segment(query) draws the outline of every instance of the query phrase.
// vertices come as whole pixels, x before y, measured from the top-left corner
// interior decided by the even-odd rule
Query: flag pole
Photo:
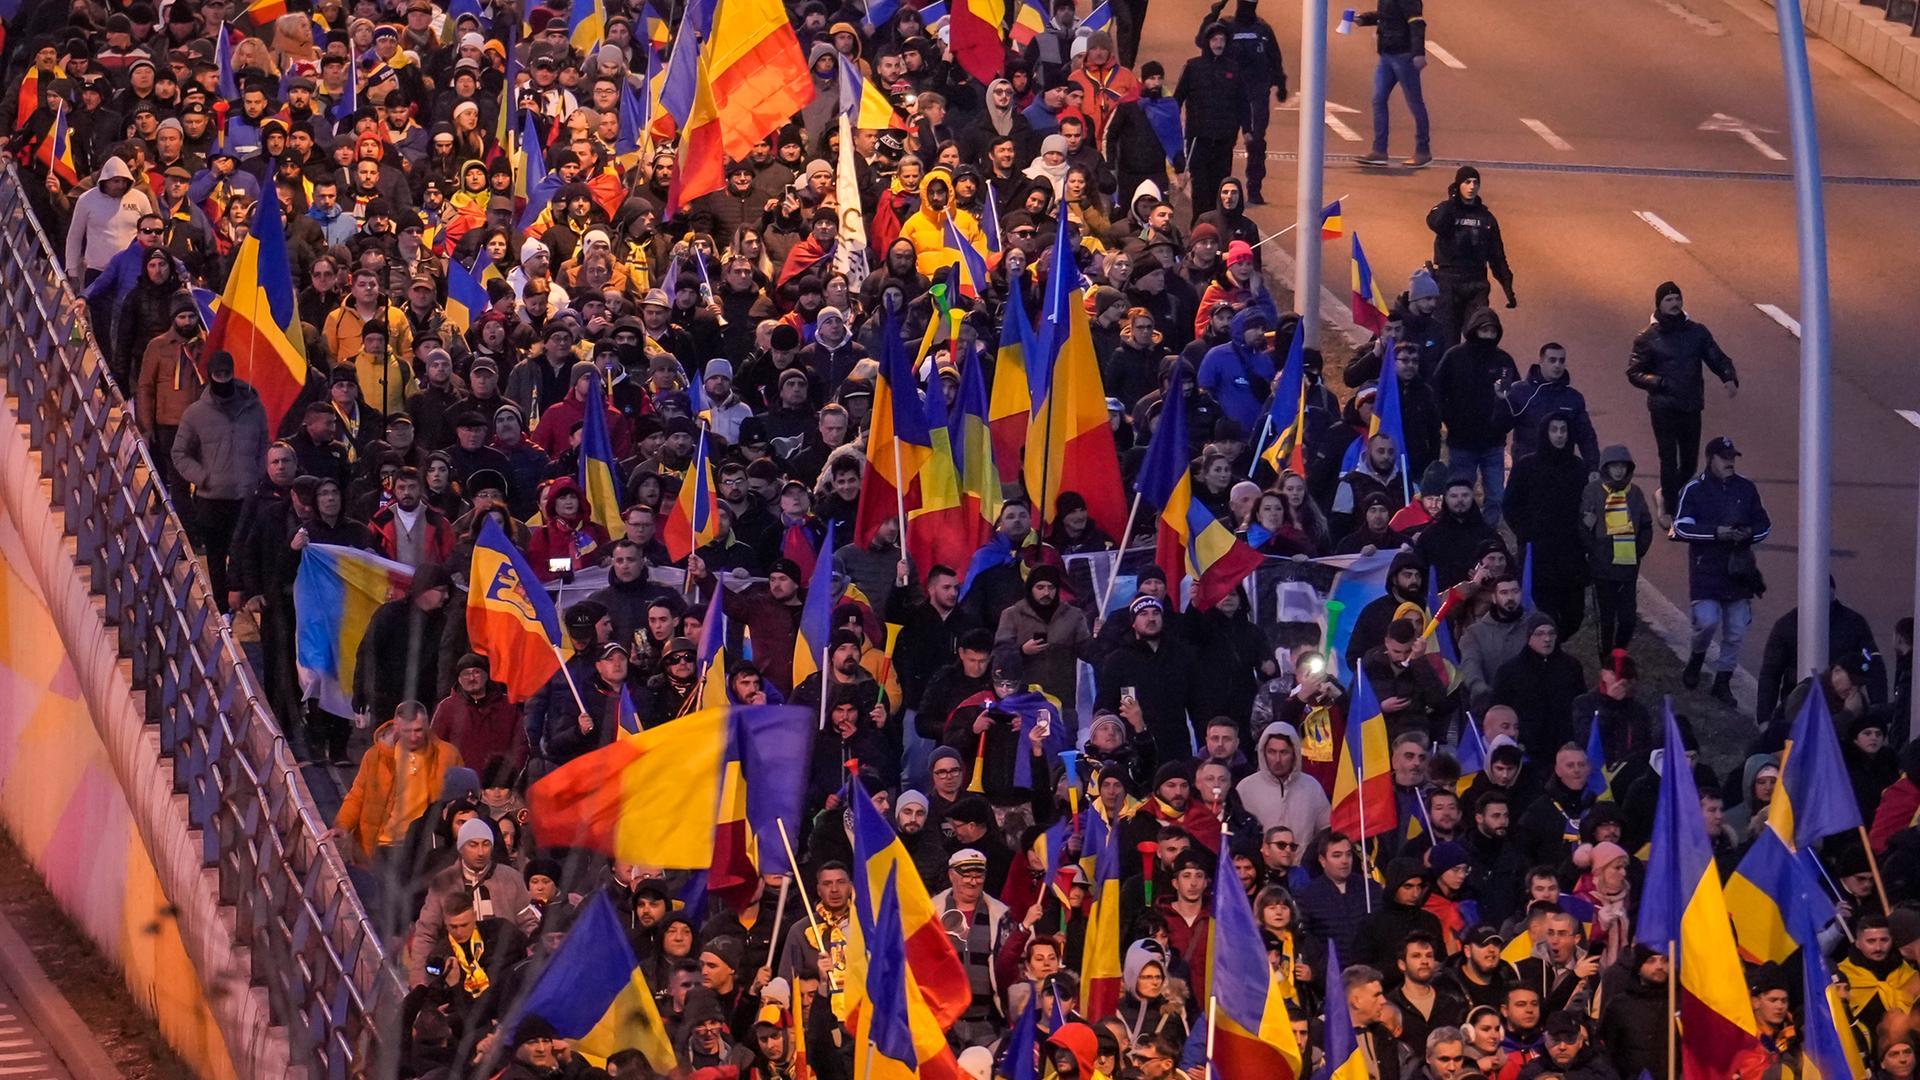
[[[903,555],[908,551],[908,522],[905,501],[904,479],[902,475],[902,467],[899,446],[899,440],[897,433],[891,441],[891,449],[894,473],[897,510],[900,526],[900,549]]]
[[[1123,533],[1117,548],[1113,566],[1103,594],[1097,617],[1104,618],[1111,602],[1112,596],[1119,573],[1121,561],[1127,551],[1143,497],[1141,492],[1136,490]]]
[[[1667,1057],[1666,1074],[1667,1080],[1677,1080],[1677,1048],[1676,1044],[1677,1012],[1678,955],[1675,940],[1669,939],[1667,946],[1670,968],[1667,981],[1667,996],[1666,1041]]]
[[[824,955],[826,941],[820,936],[818,923],[815,917],[812,904],[805,893],[804,884],[798,880],[798,862],[783,818],[776,818],[776,826],[789,861],[790,868],[793,872],[790,876],[800,896],[802,908],[819,951]],[[836,992],[838,988],[838,971],[829,971],[828,976],[830,988]]]
[[[1366,854],[1366,838],[1367,834],[1365,814],[1364,763],[1364,737],[1356,747],[1355,760],[1356,799],[1360,821],[1359,834],[1355,841],[1363,872],[1362,891],[1366,911],[1370,916],[1372,912],[1370,891],[1367,886],[1371,880],[1371,866]],[[1349,723],[1354,719],[1350,715]]]
[[[1217,994],[1210,986],[1208,1009],[1205,1074],[1210,1080],[1214,1075],[1213,1063],[1215,1040],[1215,1034],[1217,1026]]]
[[[770,933],[767,960],[765,966],[770,972],[774,970],[774,964],[777,957],[781,934],[784,924],[784,915],[790,891],[797,869],[790,864],[788,874],[783,876],[777,901],[774,922]]]
[[[568,685],[574,699],[582,714],[586,714],[588,711],[576,682],[567,666],[566,659],[558,644],[550,642],[556,657],[560,662],[560,670]]]
[[[1264,244],[1287,234],[1298,228],[1300,223],[1296,221],[1261,239],[1252,245],[1255,250]],[[1337,202],[1345,200],[1350,195],[1344,194],[1332,201]]]
[[[820,701],[818,726],[817,730],[824,731],[828,714],[827,697],[831,640],[829,635],[829,642],[822,647],[818,675],[820,679]]]
[[[1875,884],[1878,898],[1881,905],[1883,914],[1891,912],[1888,896],[1865,824],[1857,827]]]

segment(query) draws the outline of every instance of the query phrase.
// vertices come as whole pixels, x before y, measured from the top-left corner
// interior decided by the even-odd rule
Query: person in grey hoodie
[[[1462,632],[1459,643],[1461,659],[1459,669],[1469,708],[1477,715],[1482,715],[1493,703],[1494,676],[1501,666],[1518,654],[1526,645],[1527,637],[1519,581],[1507,574],[1492,583],[1493,602],[1487,613]]]
[[[1301,766],[1298,732],[1294,726],[1283,721],[1272,721],[1262,732],[1256,749],[1260,768],[1239,782],[1235,789],[1245,810],[1259,820],[1263,831],[1280,826],[1291,828],[1296,837],[1314,837],[1329,826],[1330,804],[1326,791],[1315,778],[1305,773]]]
[[[175,473],[192,487],[190,528],[194,542],[207,557],[214,596],[224,602],[227,595],[227,557],[244,499],[255,490],[264,476],[266,452],[271,441],[266,412],[256,389],[234,375],[234,357],[220,350],[207,361],[207,391],[184,411],[170,452]]]
[[[1635,462],[1625,445],[1613,444],[1601,449],[1598,460],[1599,478],[1589,482],[1581,496],[1581,521],[1588,543],[1588,565],[1597,613],[1598,652],[1604,666],[1615,649],[1628,647],[1637,619],[1637,580],[1653,536],[1653,518],[1644,493],[1633,482]]]

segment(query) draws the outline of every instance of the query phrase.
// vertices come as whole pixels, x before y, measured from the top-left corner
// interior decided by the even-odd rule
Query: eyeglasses
[[[957,767],[950,767],[948,768],[937,768],[931,771],[933,776],[959,776],[963,771]]]
[[[140,228],[138,231],[140,235],[161,235],[163,230],[159,228]]]
[[[1281,850],[1297,850],[1300,846],[1298,843],[1289,841],[1270,841],[1268,845]]]
[[[667,663],[674,665],[690,665],[694,663],[694,658],[691,654],[676,654],[667,658]]]

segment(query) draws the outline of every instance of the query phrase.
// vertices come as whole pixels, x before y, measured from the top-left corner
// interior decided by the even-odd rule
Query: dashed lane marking
[[[1571,144],[1557,134],[1540,120],[1531,118],[1521,118],[1520,122],[1536,134],[1552,149],[1558,151],[1568,151],[1572,149]]]
[[[1447,67],[1456,70],[1464,70],[1467,66],[1449,51],[1429,39],[1426,43],[1426,52]]]
[[[1666,222],[1658,215],[1651,211],[1640,210],[1632,211],[1634,215],[1667,239],[1677,244],[1690,244],[1690,239]]]
[[[1754,307],[1781,326],[1797,339],[1801,334],[1800,322],[1777,305],[1756,303]]]

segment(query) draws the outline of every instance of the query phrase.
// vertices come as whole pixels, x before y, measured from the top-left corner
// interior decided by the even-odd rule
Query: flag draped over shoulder
[[[700,710],[601,747],[562,765],[532,785],[526,794],[536,835],[543,846],[588,848],[622,862],[640,863],[671,869],[706,869],[712,863],[719,804],[721,768],[727,748],[731,722],[731,709]]]
[[[603,1068],[607,1057],[623,1048],[639,1048],[655,1071],[668,1072],[678,1064],[670,1039],[617,912],[605,891],[595,891],[582,907],[559,948],[547,960],[521,1002],[501,1028],[511,1033],[523,1017],[538,1016],[551,1024],[560,1037],[574,1040],[573,1049]]]
[[[297,672],[303,697],[317,701],[322,709],[337,716],[351,716],[357,654],[373,614],[382,604],[405,595],[414,574],[410,567],[358,549],[322,544],[310,544],[303,550],[294,585]]]
[[[306,384],[308,363],[297,307],[281,205],[275,184],[263,184],[250,233],[240,246],[205,343],[203,358],[223,350],[234,357],[236,375],[251,384],[260,396],[270,430],[275,430]]]
[[[1653,947],[1674,942],[1680,1019],[1685,1035],[1681,1042],[1683,1074],[1687,1079],[1732,1076],[1737,1060],[1757,1047],[1756,1025],[1721,886],[1682,737],[1668,701],[1664,712],[1665,758],[1636,934],[1637,939]]]
[[[524,701],[546,684],[559,669],[560,622],[553,603],[521,553],[492,516],[484,518],[474,546],[468,581],[467,627],[472,650],[490,660],[490,677],[505,686],[510,701]]]

